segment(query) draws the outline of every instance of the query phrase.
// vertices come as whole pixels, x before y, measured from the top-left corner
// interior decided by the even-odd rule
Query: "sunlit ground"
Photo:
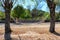
[[[19,25],[13,24],[11,24],[11,27],[12,31],[11,36],[12,40],[21,40],[19,39],[24,40],[60,40],[60,36],[54,34],[49,32],[49,28],[50,24],[49,26],[50,23],[23,23]],[[1,24],[0,27],[0,40],[3,40],[4,38],[4,24]],[[55,28],[57,33],[60,33],[60,23],[56,23],[56,28]]]

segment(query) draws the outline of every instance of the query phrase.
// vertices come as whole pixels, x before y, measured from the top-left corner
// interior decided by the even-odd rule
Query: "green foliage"
[[[25,20],[30,19],[32,19],[32,15],[31,13],[32,11],[35,16],[34,17],[35,20],[39,19],[37,20],[41,19],[46,20],[50,20],[50,13],[40,10],[33,9],[35,10],[31,11],[29,9],[25,9],[21,6],[18,5],[18,6],[14,8],[15,9],[11,11],[11,16],[14,18],[27,19]],[[60,20],[60,13],[56,13],[56,20]]]
[[[15,7],[13,11],[11,11],[11,17],[12,15],[15,19],[17,17],[18,18],[23,14],[25,10],[24,9],[23,7],[18,5],[19,6]]]
[[[50,20],[50,13],[47,13],[46,18],[47,16],[46,20]]]
[[[26,9],[25,9],[21,6],[18,5],[18,6],[14,8],[15,9],[11,11],[11,16],[14,18],[26,19],[32,18],[31,17],[30,10]]]
[[[51,13],[45,12],[43,16],[43,19],[46,20],[50,20],[50,14]]]
[[[58,20],[60,20],[60,12],[59,13],[58,19],[59,18]]]
[[[56,13],[56,20],[60,20],[60,12],[58,13]]]
[[[45,12],[41,10],[40,11],[39,9],[38,14],[40,17],[44,15]]]
[[[21,15],[19,16],[22,18],[27,19],[31,18],[30,10],[26,9],[25,8],[25,12]]]
[[[5,13],[4,13],[0,11],[0,20],[5,19]]]

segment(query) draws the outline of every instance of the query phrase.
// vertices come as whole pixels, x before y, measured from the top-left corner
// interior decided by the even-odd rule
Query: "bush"
[[[24,19],[30,19],[31,17],[30,10],[26,9],[25,9],[21,6],[18,5],[18,6],[14,8],[15,9],[11,11],[11,17],[15,18]]]
[[[14,8],[11,12],[11,16],[15,18],[19,18],[21,15],[22,14],[23,14],[25,10],[24,11],[23,7],[18,5],[18,6]]]
[[[51,13],[45,12],[43,16],[43,19],[46,20],[50,20],[50,14]]]
[[[30,19],[32,17],[30,11],[31,10],[25,9],[25,12],[22,14],[21,14],[20,18],[26,19]]]
[[[56,20],[60,20],[60,13],[56,13]]]
[[[4,13],[0,11],[0,20],[6,19],[5,18],[5,13]]]

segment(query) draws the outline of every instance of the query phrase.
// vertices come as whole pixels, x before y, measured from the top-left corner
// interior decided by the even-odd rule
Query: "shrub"
[[[4,13],[0,11],[0,20],[6,19],[5,18],[5,13]]]

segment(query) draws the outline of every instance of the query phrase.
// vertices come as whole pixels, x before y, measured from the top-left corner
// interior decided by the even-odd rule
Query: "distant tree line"
[[[42,19],[47,20],[49,21],[50,19],[50,14],[51,13],[40,10],[35,9],[35,7],[31,12],[29,9],[25,9],[21,6],[17,5],[19,6],[16,6],[12,11],[11,9],[10,16],[11,18],[9,19],[12,19],[12,16],[14,20],[12,21],[16,20],[17,21],[21,19],[22,20],[29,20],[36,19],[34,20],[38,19],[36,20],[42,20],[40,19],[44,20]],[[0,20],[4,20],[5,18],[5,13],[0,11]],[[60,12],[56,12],[55,17],[56,15],[56,20],[60,20]]]

